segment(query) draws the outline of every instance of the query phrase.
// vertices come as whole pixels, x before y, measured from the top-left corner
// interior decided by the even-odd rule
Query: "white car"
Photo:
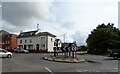
[[[11,58],[12,57],[12,53],[7,51],[7,50],[0,48],[0,55],[1,59],[3,57]]]

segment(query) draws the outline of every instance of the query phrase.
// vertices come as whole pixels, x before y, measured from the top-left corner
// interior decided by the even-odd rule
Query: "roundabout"
[[[50,56],[48,57],[43,57],[44,61],[45,60],[51,61],[58,62],[71,63],[82,63],[86,62],[86,60],[81,58],[71,58],[73,57],[64,58],[64,56],[60,56],[54,57],[55,56]]]

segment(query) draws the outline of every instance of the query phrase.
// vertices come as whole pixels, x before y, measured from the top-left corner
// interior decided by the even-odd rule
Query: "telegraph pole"
[[[64,44],[65,42],[65,35],[67,34],[63,34]]]
[[[63,34],[64,46],[65,44],[65,35],[67,34]],[[64,57],[66,58],[67,57],[67,53],[65,51],[64,53]],[[64,48],[65,50],[65,45]]]

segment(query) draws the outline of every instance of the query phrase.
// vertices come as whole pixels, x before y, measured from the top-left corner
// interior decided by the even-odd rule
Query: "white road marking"
[[[46,67],[44,68],[52,74],[55,74],[48,68]]]
[[[83,70],[84,71],[77,70],[77,72],[102,72],[100,71],[95,71]]]
[[[83,71],[77,70],[77,72],[81,72]]]
[[[88,70],[82,70],[84,71],[77,70],[77,72],[88,72]]]

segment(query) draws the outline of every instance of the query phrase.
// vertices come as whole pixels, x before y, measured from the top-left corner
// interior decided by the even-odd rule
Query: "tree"
[[[103,22],[103,24],[97,26],[96,29],[95,28],[92,32],[91,30],[91,35],[90,33],[86,41],[87,43],[87,48],[90,50],[88,52],[99,54],[104,54],[108,52],[108,49],[116,48],[120,48],[120,30],[113,26],[115,25],[113,24],[108,23],[106,26]]]
[[[87,47],[85,45],[81,45],[79,48],[79,51],[87,51]]]

